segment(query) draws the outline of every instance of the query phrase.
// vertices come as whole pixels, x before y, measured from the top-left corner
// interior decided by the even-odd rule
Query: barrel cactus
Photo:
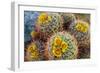
[[[52,34],[62,30],[62,22],[63,24],[61,16],[57,13],[55,13],[49,12],[51,13],[47,12],[49,13],[43,12],[41,12],[36,21],[36,27],[42,32],[48,35],[52,35]]]
[[[27,46],[25,49],[26,53],[25,51],[25,60],[28,61],[35,61],[40,60],[39,48],[38,47],[36,43],[32,42],[28,45]]]
[[[79,52],[78,56],[79,54],[78,58],[89,58],[90,56],[90,27],[89,23],[81,20],[77,20],[75,24],[70,26],[69,29],[70,33],[74,35],[74,36],[77,40],[79,48],[78,47],[79,51]],[[84,53],[83,54],[83,52],[84,52]]]
[[[88,49],[90,47],[89,43],[90,45],[90,30],[89,23],[79,20],[77,20],[75,24],[70,26],[69,29],[70,33],[74,35],[78,42],[78,45],[87,47]]]
[[[74,14],[70,13],[60,13],[61,16],[63,20],[63,28],[64,30],[68,30],[69,26],[75,24],[76,19]]]
[[[60,59],[76,59],[77,58],[78,50],[77,42],[73,36],[71,36],[68,32],[62,31],[64,32],[59,32],[55,34],[49,38],[45,49],[45,52],[49,51],[48,55],[46,56],[49,56],[49,59],[59,60]]]

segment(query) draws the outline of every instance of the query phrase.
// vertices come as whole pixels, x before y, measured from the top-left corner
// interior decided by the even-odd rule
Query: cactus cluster
[[[57,12],[47,12],[29,11],[25,11],[24,14],[24,51],[25,49],[24,60],[27,61],[33,61],[50,60],[63,60],[78,59],[89,58],[90,56],[90,15],[88,14],[69,13]]]

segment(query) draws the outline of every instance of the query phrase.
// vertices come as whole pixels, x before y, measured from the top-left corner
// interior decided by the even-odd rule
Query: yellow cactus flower
[[[61,48],[63,53],[67,51],[66,50],[68,49],[68,44],[66,42],[62,42],[61,44]]]
[[[46,13],[41,13],[38,18],[38,24],[45,24],[49,22],[50,20],[51,22],[51,17],[47,15],[49,14]]]
[[[28,51],[31,52],[37,48],[35,43],[31,43],[28,48]]]
[[[38,35],[38,33],[34,31],[32,31],[31,34],[32,37],[34,37]]]
[[[53,47],[52,50],[53,55],[59,58],[60,57],[62,56],[62,52],[60,48],[57,48]]]
[[[39,52],[37,50],[33,50],[35,51],[31,53],[31,58],[38,59],[39,56]]]
[[[62,42],[62,40],[58,35],[54,40],[54,44],[58,46],[60,46]]]
[[[85,22],[81,21],[78,21],[76,24],[75,29],[76,27],[77,31],[84,32],[84,33],[88,31],[89,27],[89,24]]]
[[[57,57],[61,57],[63,52],[64,54],[66,52],[68,48],[68,44],[64,41],[63,42],[63,38],[62,40],[60,36],[56,36],[53,43],[55,44],[53,45],[52,46],[52,51],[53,55]]]
[[[29,45],[28,49],[27,49],[30,54],[30,57],[35,59],[39,57],[39,52],[35,43],[31,43],[31,45]]]

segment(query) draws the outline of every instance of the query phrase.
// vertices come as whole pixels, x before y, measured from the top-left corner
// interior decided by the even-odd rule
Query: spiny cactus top
[[[87,33],[89,29],[89,24],[87,22],[81,21],[77,21],[75,27],[76,30],[83,33]]]
[[[49,34],[55,33],[62,29],[62,22],[63,24],[61,16],[57,13],[54,13],[50,12],[52,13],[47,12],[49,13],[44,12],[42,14],[41,12],[36,21],[36,25],[38,28],[39,29],[41,30],[39,31],[46,32],[44,33],[51,35]]]
[[[69,26],[75,24],[76,20],[75,15],[71,13],[66,13],[68,14],[64,13],[60,13],[63,20],[63,28],[64,30],[68,30]]]
[[[48,48],[46,49],[49,49],[50,55],[52,60],[53,59],[73,59],[77,58],[78,49],[77,44],[77,42],[75,38],[68,33],[63,31],[64,32],[59,32],[50,37],[50,38],[47,43]]]
[[[89,47],[90,45],[89,46],[90,42],[90,28],[89,23],[86,22],[81,20],[77,20],[75,24],[74,25],[70,25],[69,29],[70,33],[74,35],[77,40],[79,45],[81,46],[85,46]]]
[[[39,53],[39,49],[36,43],[33,42],[29,45],[28,46],[26,49],[26,60],[30,61],[34,61],[39,60],[40,56]]]

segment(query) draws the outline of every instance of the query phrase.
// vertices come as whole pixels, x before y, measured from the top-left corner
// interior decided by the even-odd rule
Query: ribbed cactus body
[[[70,32],[73,36],[74,34],[74,36],[77,40],[79,46],[83,46],[84,48],[84,46],[88,48],[90,47],[90,28],[88,23],[80,20],[77,20],[75,24],[70,26],[69,29]]]
[[[39,24],[38,18],[36,23],[37,25],[38,26],[39,26],[40,31],[48,35],[50,35],[59,31],[62,30],[62,22],[63,24],[61,16],[57,13],[43,13],[47,15],[44,16],[44,19],[41,19],[41,24],[40,22]],[[47,22],[42,23],[42,20],[45,21]],[[41,14],[40,13],[41,18],[42,18]],[[39,16],[38,15],[38,17],[39,17]],[[46,20],[46,18],[47,18],[47,19]]]
[[[70,25],[74,25],[76,20],[75,15],[71,13],[60,13],[61,16],[63,20],[63,25],[62,23],[63,27],[63,30],[68,30],[68,29]]]
[[[73,36],[72,36],[68,33],[64,31],[63,32],[59,32],[50,37],[50,39],[48,41],[46,47],[47,45],[46,52],[48,48],[49,54],[47,55],[51,57],[49,58],[52,59],[57,60],[55,59],[59,60],[57,59],[76,59],[77,58],[78,50],[77,42]]]
[[[25,49],[25,59],[23,60],[28,61],[36,61],[40,60],[40,55],[39,48],[37,44],[38,43],[32,42],[28,45],[27,46]]]
[[[79,51],[78,54],[79,52],[78,57],[79,58],[90,58],[90,27],[89,23],[85,22],[81,20],[77,20],[75,24],[70,26],[69,29],[70,32],[73,36],[74,34],[74,36],[77,40],[78,44],[79,48],[78,46]]]

